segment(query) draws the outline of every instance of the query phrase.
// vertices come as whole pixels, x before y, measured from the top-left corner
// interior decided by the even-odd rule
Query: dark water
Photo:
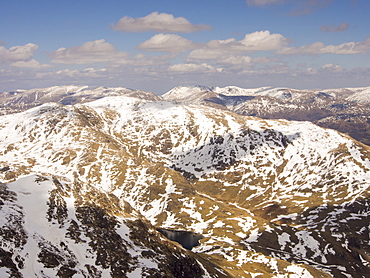
[[[158,228],[157,230],[170,240],[175,241],[179,243],[185,248],[189,250],[198,245],[199,245],[199,240],[204,237],[200,234],[196,234],[192,232],[163,229]]]

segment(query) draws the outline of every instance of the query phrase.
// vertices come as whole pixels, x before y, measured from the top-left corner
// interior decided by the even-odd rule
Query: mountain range
[[[256,89],[192,87],[178,87],[161,96],[132,89],[77,86],[62,86],[49,88],[0,93],[2,117],[0,123],[0,239],[0,277],[290,277],[368,277],[370,273],[369,223],[370,147],[346,134],[314,124],[304,119],[266,119],[289,113],[297,107],[296,115],[307,117],[326,107],[334,115],[316,118],[320,123],[339,117],[336,111],[354,115],[351,119],[367,118],[369,88],[311,91],[265,88]],[[169,233],[187,232],[200,241],[187,249],[167,238]],[[344,107],[335,108],[333,102]]]
[[[180,86],[171,90],[163,95],[163,99],[179,101],[189,104],[199,104],[211,106],[229,110],[242,115],[255,116],[266,119],[282,119],[304,121],[309,121],[323,127],[335,129],[343,133],[347,133],[352,137],[370,146],[370,87],[317,90],[298,90],[287,88],[279,88],[265,87],[253,89],[245,89],[233,86],[224,87],[186,86]]]

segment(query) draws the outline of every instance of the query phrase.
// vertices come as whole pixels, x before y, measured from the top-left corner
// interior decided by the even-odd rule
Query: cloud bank
[[[72,48],[66,48],[62,47],[53,52],[49,55],[52,63],[69,64],[81,64],[96,63],[107,62],[126,57],[128,54],[125,52],[120,52],[114,48],[112,44],[108,43],[103,39],[91,41],[85,43],[80,46],[70,47]]]
[[[42,69],[49,68],[52,66],[47,64],[42,64],[36,60],[34,59],[30,59],[32,60],[24,61],[17,61],[13,63],[11,63],[11,66],[21,68],[25,68]]]
[[[169,67],[168,70],[169,72],[178,73],[197,73],[195,72],[202,73],[208,73],[221,72],[222,70],[222,68],[216,68],[212,66],[205,63],[199,64],[188,63],[186,64],[175,64]]]
[[[178,35],[174,34],[162,34],[164,33],[155,35],[148,40],[138,45],[137,48],[142,50],[149,51],[171,52],[176,53],[184,52],[198,47],[198,44],[194,43],[193,42]]]
[[[370,52],[370,36],[362,42],[349,42],[338,45],[326,45],[321,42],[316,42],[310,45],[304,45],[298,48],[294,47],[285,47],[277,51],[278,54],[292,55],[305,54],[315,54],[313,55],[320,54],[362,54]]]
[[[33,56],[35,52],[39,47],[39,46],[33,43],[27,43],[27,44],[19,46],[13,46],[8,49],[2,46],[0,46],[0,61],[7,62],[11,62],[29,60]]]
[[[250,52],[265,51],[278,50],[284,47],[289,43],[289,39],[280,34],[272,34],[267,30],[263,31],[257,31],[252,33],[246,34],[242,40],[238,41],[232,38],[225,40],[213,40],[207,43],[203,48],[195,49],[189,54],[188,59],[193,60],[204,60],[215,59],[229,55],[233,53],[241,53]]]
[[[186,18],[180,17],[175,18],[172,14],[154,12],[144,17],[138,18],[132,18],[127,16],[123,17],[119,20],[117,24],[113,25],[113,29],[118,31],[125,32],[144,32],[151,31],[165,33],[188,33],[202,31],[211,29],[211,27],[203,24],[197,25],[190,23]]]

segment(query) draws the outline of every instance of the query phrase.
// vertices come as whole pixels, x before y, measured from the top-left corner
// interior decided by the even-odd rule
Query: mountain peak
[[[162,95],[163,98],[167,100],[172,100],[177,99],[175,100],[191,98],[192,96],[207,92],[211,92],[214,90],[210,87],[199,85],[194,85],[192,86],[178,86],[172,89],[166,93]]]

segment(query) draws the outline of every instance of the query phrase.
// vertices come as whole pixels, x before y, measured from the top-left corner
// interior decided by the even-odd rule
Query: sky
[[[3,1],[0,11],[0,92],[22,89],[40,88],[58,85],[78,85],[122,87],[144,90],[160,95],[179,85],[232,86],[251,88],[267,86],[301,89],[321,89],[370,86],[370,0],[155,0],[107,0],[103,1],[87,0],[13,0]]]

